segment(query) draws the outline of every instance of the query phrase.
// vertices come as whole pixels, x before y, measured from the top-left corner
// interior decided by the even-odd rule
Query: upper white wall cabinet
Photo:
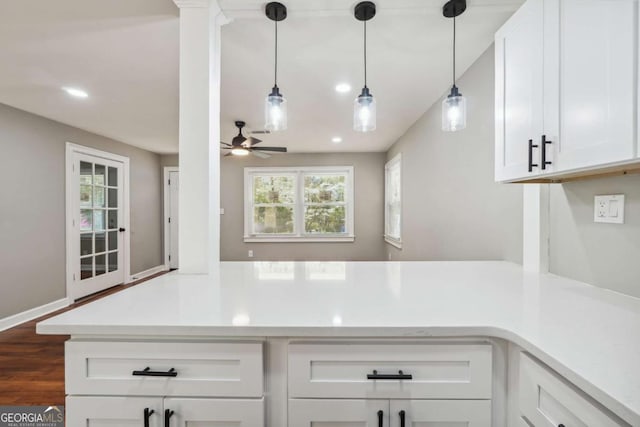
[[[529,181],[549,182],[640,168],[636,139],[637,67],[637,0],[528,0],[496,34],[496,181],[511,182]]]

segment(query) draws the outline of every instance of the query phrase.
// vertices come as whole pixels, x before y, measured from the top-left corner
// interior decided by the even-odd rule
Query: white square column
[[[207,274],[216,270],[220,260],[220,162],[219,153],[220,131],[220,29],[227,21],[215,0],[173,0],[180,9],[179,148],[180,189],[179,194],[179,268],[181,273]]]

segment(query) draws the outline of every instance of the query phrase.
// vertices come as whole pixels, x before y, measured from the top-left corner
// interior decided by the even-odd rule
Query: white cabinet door
[[[326,427],[389,427],[389,400],[342,400],[320,399],[289,399],[289,427],[315,427],[319,426]]]
[[[598,405],[552,372],[522,352],[520,359],[519,376],[519,406],[522,417],[527,419],[529,425],[536,427],[556,427],[562,425],[569,427],[579,426],[584,427],[630,427],[627,423],[618,419],[612,414],[605,413]]]
[[[531,159],[529,159],[529,144],[537,145],[543,128],[543,0],[528,0],[495,35],[495,113],[495,135],[496,141],[495,150],[495,181],[506,181],[529,177],[538,174],[540,170],[538,160],[540,155],[539,147],[531,149]],[[530,163],[538,165],[529,167]]]
[[[209,426],[222,427],[264,427],[264,399],[200,399],[178,398],[164,398],[164,406],[163,421],[168,418],[163,427],[187,427],[200,426],[205,427]]]
[[[441,426],[454,427],[491,427],[491,400],[392,400],[390,404],[390,427],[437,427]]]
[[[546,171],[559,172],[633,159],[635,147],[635,93],[637,46],[636,0],[544,0],[544,125],[546,137],[553,142],[546,148],[551,164]],[[535,143],[542,144],[539,138]]]
[[[66,427],[145,427],[145,417],[148,418],[148,427],[161,427],[163,423],[162,398],[128,397],[73,396],[67,396],[66,401]]]

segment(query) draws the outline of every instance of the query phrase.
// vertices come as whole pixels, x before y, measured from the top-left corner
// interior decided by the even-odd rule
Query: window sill
[[[388,236],[385,235],[384,238],[385,242],[399,249],[402,249],[402,241],[398,239]]]
[[[244,243],[325,243],[348,242],[355,242],[355,236],[341,236],[319,237],[304,236],[298,237],[268,237],[244,236]]]

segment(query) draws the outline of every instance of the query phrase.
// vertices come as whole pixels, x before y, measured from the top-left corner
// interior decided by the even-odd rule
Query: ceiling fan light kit
[[[287,101],[281,93],[277,83],[278,61],[278,22],[283,21],[287,16],[287,11],[286,6],[278,2],[270,2],[265,7],[265,13],[268,18],[273,21],[275,26],[274,73],[274,85],[265,102],[265,130],[274,132],[287,129]]]
[[[353,127],[354,131],[365,132],[375,131],[376,127],[376,102],[367,85],[367,21],[371,20],[376,15],[376,6],[373,2],[367,1],[356,4],[354,11],[354,15],[357,20],[363,22],[364,36],[364,86],[360,94],[354,101]]]
[[[456,69],[456,17],[462,14],[466,9],[466,0],[449,0],[443,7],[443,16],[453,19],[453,59],[452,76],[453,83],[449,95],[442,101],[442,131],[453,132],[466,128],[466,117],[467,113],[466,102],[466,98],[460,93],[458,88],[455,83]]]

